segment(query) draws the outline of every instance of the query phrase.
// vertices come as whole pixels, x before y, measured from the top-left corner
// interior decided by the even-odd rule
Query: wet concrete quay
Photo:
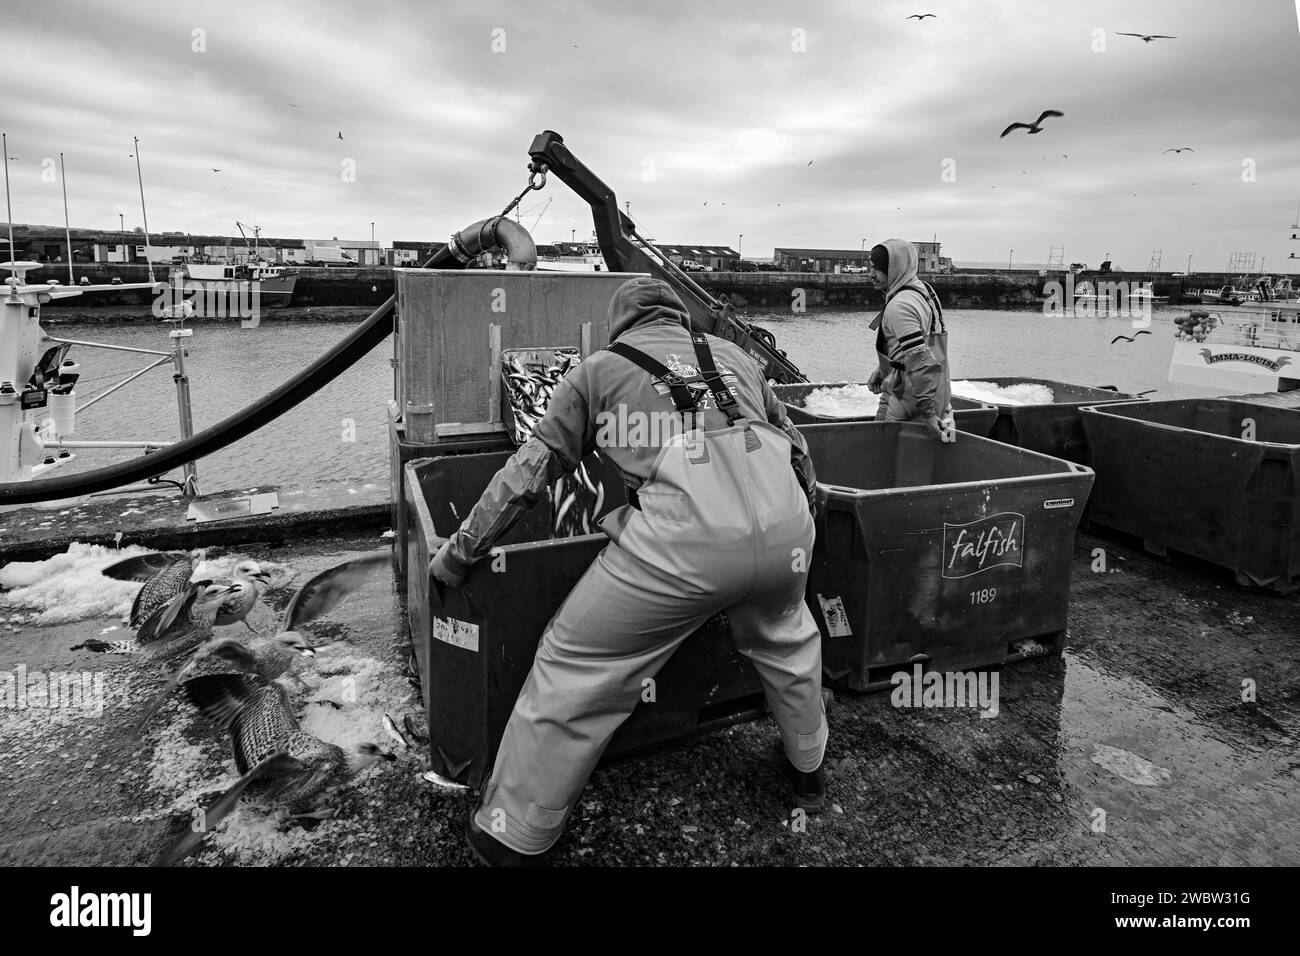
[[[784,810],[774,723],[769,717],[604,765],[596,772],[553,858],[555,865],[969,864],[1098,865],[1271,865],[1300,863],[1300,600],[1240,591],[1225,572],[1184,560],[1161,562],[1115,539],[1080,532],[1075,552],[1069,634],[1063,659],[1034,659],[1002,669],[998,716],[981,718],[979,710],[895,708],[887,694],[835,697],[828,754],[829,812],[800,824]],[[235,779],[229,746],[179,698],[167,703],[138,741],[125,733],[162,681],[156,665],[69,649],[123,621],[109,617],[38,628],[9,608],[0,608],[0,672],[91,671],[102,676],[105,704],[101,715],[38,707],[0,708],[0,864],[144,865],[190,822],[190,809]],[[243,807],[186,865],[469,865],[462,834],[473,796],[425,783],[429,760],[417,745],[338,792],[336,817],[312,827]],[[294,692],[304,725],[329,739],[383,738],[381,713],[424,729],[399,596],[388,579],[353,596],[310,629],[313,642],[324,643],[311,684]],[[247,555],[296,567],[296,584],[338,562],[387,545],[382,522],[369,531],[211,550],[218,561]],[[269,629],[292,594],[293,586],[268,593],[252,624]],[[354,679],[355,699],[337,693],[341,676]],[[1096,547],[1106,550],[1107,571],[1094,573]]]

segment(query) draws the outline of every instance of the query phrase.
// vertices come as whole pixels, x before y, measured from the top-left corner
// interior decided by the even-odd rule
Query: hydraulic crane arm
[[[546,130],[535,137],[530,147],[530,173],[552,173],[592,207],[598,245],[609,269],[618,272],[644,272],[671,284],[682,298],[696,328],[736,343],[759,362],[768,378],[780,383],[806,382],[806,378],[776,345],[774,337],[768,332],[737,317],[725,300],[719,301],[638,234],[634,223],[620,211],[613,190],[574,156],[557,132]]]

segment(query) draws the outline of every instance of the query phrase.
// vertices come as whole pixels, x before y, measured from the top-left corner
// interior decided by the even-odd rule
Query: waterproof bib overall
[[[709,431],[694,426],[699,416],[693,390],[658,360],[619,342],[609,347],[667,385],[684,430],[663,442],[651,476],[629,497],[633,502],[607,515],[600,525],[611,541],[576,586],[544,633],[531,673],[515,705],[476,819],[480,827],[516,851],[535,854],[547,850],[559,837],[567,817],[615,730],[640,702],[646,680],[654,677],[684,639],[715,615],[725,611],[737,648],[755,664],[789,759],[800,771],[813,771],[821,764],[827,732],[821,693],[821,636],[803,600],[815,529],[806,498],[791,467],[790,442],[776,427],[739,417],[735,398],[721,380],[704,336],[693,336],[702,377],[729,426]]]
[[[902,287],[894,295],[910,290],[921,295],[928,304],[931,318],[926,334],[926,344],[941,367],[939,386],[935,395],[935,407],[941,419],[950,410],[951,394],[947,348],[948,338],[941,304],[932,287],[920,280]],[[889,376],[884,381],[876,418],[883,421],[916,421],[924,418],[916,404],[915,390],[910,377],[901,363],[891,362],[881,349],[884,333],[882,327],[877,336],[877,350],[882,363],[886,363],[892,368]]]

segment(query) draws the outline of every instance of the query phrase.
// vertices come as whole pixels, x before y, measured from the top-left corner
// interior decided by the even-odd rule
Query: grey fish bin
[[[1238,585],[1287,595],[1300,588],[1300,411],[1230,399],[1194,399],[1178,401],[1110,405],[1081,409],[1097,479],[1087,520],[1141,539],[1147,552],[1162,556],[1173,550],[1230,569]]]
[[[801,427],[816,466],[820,493],[818,534],[811,563],[807,600],[823,634],[823,668],[828,679],[843,690],[870,691],[890,688],[893,675],[921,664],[924,671],[956,672],[1001,665],[1036,656],[1060,654],[1065,634],[1075,534],[1093,483],[1092,471],[1083,466],[964,433],[954,444],[939,444],[920,424],[852,423]]]

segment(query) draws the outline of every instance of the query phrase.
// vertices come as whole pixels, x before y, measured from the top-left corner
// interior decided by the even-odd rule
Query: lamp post
[[[571,245],[575,243],[576,229],[571,229]]]
[[[1191,262],[1194,255],[1190,254],[1188,256],[1186,274],[1191,276]]]
[[[738,241],[738,248],[737,250],[738,254],[738,258],[742,254],[743,248],[743,234],[739,234]]]
[[[1011,271],[1012,267],[1012,257],[1014,253],[1014,249],[1009,251],[1008,267],[1008,271]]]
[[[860,269],[865,269],[865,246],[866,238],[861,239],[860,256]]]
[[[122,240],[121,261],[125,264],[127,260],[126,253],[126,237],[124,223],[124,215],[119,212],[120,231],[122,235]]]

